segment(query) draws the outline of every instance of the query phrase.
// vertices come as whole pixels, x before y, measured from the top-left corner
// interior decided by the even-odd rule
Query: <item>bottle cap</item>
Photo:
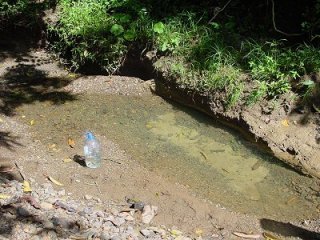
[[[93,134],[91,133],[93,132],[88,131],[88,133],[87,131],[85,135],[87,140],[93,140],[95,138]]]

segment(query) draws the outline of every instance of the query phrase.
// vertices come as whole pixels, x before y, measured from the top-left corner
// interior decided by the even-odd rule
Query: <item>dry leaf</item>
[[[30,124],[32,127],[35,123],[35,120],[32,119],[30,122]]]
[[[48,176],[48,179],[55,184],[59,186],[63,186],[64,185],[50,176]]]
[[[0,118],[0,123],[3,123],[4,121],[4,120]]]
[[[32,190],[30,186],[30,183],[29,182],[25,180],[23,183],[23,191],[26,192],[32,192]]]
[[[72,148],[74,148],[75,144],[75,141],[71,138],[69,136],[68,141],[68,145]]]
[[[248,239],[258,239],[262,236],[259,234],[249,234],[241,232],[233,232],[234,235],[240,237]]]
[[[281,124],[286,127],[290,126],[289,125],[289,123],[288,119],[285,119],[281,121]]]
[[[0,199],[6,199],[10,198],[10,196],[6,194],[0,194]]]
[[[201,229],[196,229],[195,231],[196,235],[201,236],[203,234],[203,230]]]
[[[174,236],[178,236],[182,235],[182,232],[178,230],[173,229],[173,231],[172,229],[170,233]]]
[[[280,239],[276,237],[269,233],[265,232],[264,231],[263,236],[265,239],[266,240],[280,240]]]
[[[68,163],[74,161],[70,158],[67,158],[63,159],[64,164],[65,163]]]

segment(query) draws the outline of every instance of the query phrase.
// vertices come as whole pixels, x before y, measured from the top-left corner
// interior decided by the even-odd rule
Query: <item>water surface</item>
[[[55,106],[45,102],[25,106],[20,109],[30,119],[38,119],[39,123],[36,130],[40,136],[47,136],[48,141],[53,142],[65,141],[65,135],[79,136],[89,129],[116,142],[129,154],[146,167],[174,181],[190,187],[192,191],[199,196],[222,206],[244,213],[254,214],[260,217],[268,217],[284,220],[292,220],[318,216],[319,195],[317,182],[310,178],[302,176],[270,156],[259,151],[235,132],[225,127],[206,115],[165,101],[161,97],[153,96],[132,97],[117,95],[82,95],[79,100]]]

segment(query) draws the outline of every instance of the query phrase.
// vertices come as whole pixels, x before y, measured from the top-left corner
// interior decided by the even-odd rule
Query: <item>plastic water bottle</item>
[[[93,133],[89,131],[85,133],[85,140],[84,149],[85,163],[87,167],[92,168],[98,168],[101,164],[101,153],[100,144],[99,142],[93,134]]]

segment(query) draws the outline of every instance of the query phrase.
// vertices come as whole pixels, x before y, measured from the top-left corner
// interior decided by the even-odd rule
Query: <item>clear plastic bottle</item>
[[[85,140],[84,149],[85,163],[87,167],[92,168],[96,168],[100,167],[101,163],[101,150],[99,141],[96,138],[93,134],[93,133],[89,131],[85,133]]]

